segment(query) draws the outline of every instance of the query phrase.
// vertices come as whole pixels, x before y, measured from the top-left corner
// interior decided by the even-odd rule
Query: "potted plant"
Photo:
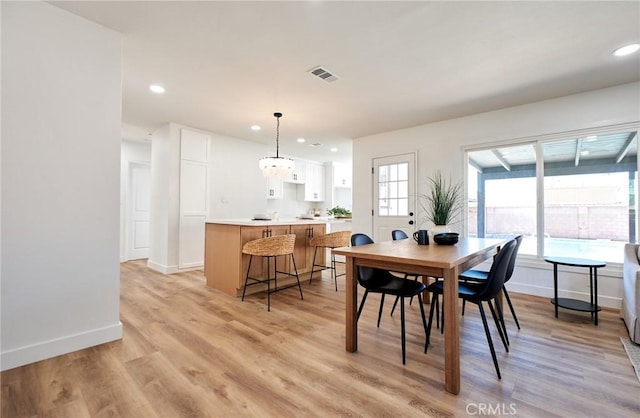
[[[462,193],[462,187],[460,183],[454,183],[445,179],[440,171],[436,171],[432,176],[428,178],[428,183],[431,189],[429,194],[424,194],[419,196],[419,203],[425,214],[425,220],[432,223],[436,227],[432,230],[432,234],[444,232],[448,232],[448,226],[456,221],[462,207],[461,197]]]
[[[335,206],[334,208],[327,210],[327,214],[336,218],[351,218],[352,214],[351,211],[340,206]]]

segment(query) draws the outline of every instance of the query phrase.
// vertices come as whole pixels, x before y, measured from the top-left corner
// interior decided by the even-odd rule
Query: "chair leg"
[[[270,286],[270,258],[272,257],[267,257],[267,275],[266,273],[267,280],[267,284],[268,290],[267,288],[268,302],[268,312],[270,312],[270,297],[271,293]],[[277,278],[277,263],[274,257],[274,270],[275,268],[274,274],[276,280]],[[277,280],[275,284],[275,285],[277,289]]]
[[[309,285],[310,285],[313,279],[313,275],[315,271],[315,264],[317,249],[317,245],[314,249],[314,254],[312,264],[312,270],[310,276]]]
[[[405,316],[404,301],[404,297],[402,297],[400,301],[401,311],[401,333],[402,351],[402,355],[403,365],[406,364],[406,349],[405,344],[406,346],[405,329]]]
[[[393,314],[400,298],[400,296],[397,296],[394,302],[391,312],[390,311],[390,316],[393,316]]]
[[[495,307],[496,313],[498,317],[500,326],[504,334],[504,338],[506,341],[507,345],[510,345],[510,343],[506,328],[506,326],[504,316],[504,312],[502,304],[500,301],[500,299],[496,297],[494,300],[495,300]]]
[[[501,379],[501,376],[494,347],[488,326],[484,309],[483,310],[482,302],[478,302],[479,311],[480,311],[487,339],[490,349],[495,368],[497,373],[498,379]]]
[[[466,304],[466,300],[464,299],[463,298],[462,310],[461,315],[464,316]]]
[[[298,273],[294,255],[291,252],[291,257],[294,269],[295,275],[299,289],[300,294],[301,296],[301,300],[303,300],[303,295],[301,286]]]
[[[359,319],[364,306],[366,299],[368,295],[368,290],[365,289],[365,291],[358,310],[357,315],[357,322]]]
[[[331,255],[331,270],[333,277],[335,285],[335,290],[338,291],[337,284],[337,276],[336,265],[335,256],[332,252]]]
[[[504,321],[502,320],[500,312],[496,312],[496,309],[494,309],[493,305],[489,299],[487,302],[491,312],[493,319],[506,351],[509,352],[509,343],[508,338],[506,335],[506,328],[504,328]]]
[[[503,286],[503,292],[507,301],[509,307],[511,311],[513,317],[518,329],[520,330],[520,326],[514,309],[508,293],[506,289],[507,288]]]
[[[248,265],[247,273],[245,278],[245,282],[243,288],[242,301],[244,301],[247,284],[249,277],[249,273],[253,256],[251,254],[250,257]]]
[[[432,300],[430,310],[429,318],[426,330],[426,336],[425,347],[424,352],[427,353],[429,342],[430,344],[430,334],[431,330],[434,311],[435,306],[437,298],[437,295],[434,291],[432,298]]]
[[[385,295],[384,293],[381,293],[381,299],[379,309],[378,319],[377,323],[377,327],[379,327],[384,303]]]
[[[273,257],[274,261],[274,292],[277,288],[278,290],[277,279],[277,257]],[[271,258],[270,256],[269,258]]]
[[[425,313],[423,305],[422,298],[421,294],[418,294],[418,301],[420,306],[421,314],[423,325],[425,331],[425,335],[426,335],[427,329],[427,325],[425,317]]]

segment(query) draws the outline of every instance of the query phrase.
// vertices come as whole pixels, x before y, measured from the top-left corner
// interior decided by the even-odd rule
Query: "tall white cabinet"
[[[168,274],[190,269],[201,268],[204,264],[204,230],[205,220],[208,214],[208,166],[210,135],[170,123],[157,130],[152,136],[151,161],[151,209],[149,258],[147,263],[150,268]]]
[[[207,212],[208,151],[210,139],[208,135],[182,128],[180,142],[180,198],[178,268],[183,269],[201,267],[204,262],[204,245],[205,223]]]

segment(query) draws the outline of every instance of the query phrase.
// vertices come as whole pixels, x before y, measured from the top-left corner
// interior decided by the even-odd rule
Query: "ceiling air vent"
[[[311,74],[319,78],[328,83],[330,83],[338,80],[338,77],[324,68],[320,67],[316,67],[308,71],[311,73]]]

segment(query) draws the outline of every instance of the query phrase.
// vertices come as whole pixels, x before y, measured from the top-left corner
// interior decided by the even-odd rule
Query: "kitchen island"
[[[314,248],[309,245],[309,241],[314,236],[326,234],[326,220],[298,219],[282,219],[278,221],[267,220],[263,221],[223,219],[206,221],[205,238],[205,257],[204,268],[207,285],[237,297],[241,296],[250,256],[242,254],[242,248],[245,243],[257,239],[270,236],[286,234],[296,234],[294,254],[297,269],[301,281],[309,281],[312,265]],[[253,262],[251,268],[251,277],[264,277],[263,271],[266,264],[261,262]],[[293,267],[290,263],[290,257],[283,257],[278,263],[278,270],[284,267],[285,271],[293,272]],[[254,293],[266,290],[266,286],[257,285],[247,288],[247,294]],[[295,281],[295,278],[279,278],[278,286],[284,286]],[[325,251],[318,249],[318,260],[325,260]]]

